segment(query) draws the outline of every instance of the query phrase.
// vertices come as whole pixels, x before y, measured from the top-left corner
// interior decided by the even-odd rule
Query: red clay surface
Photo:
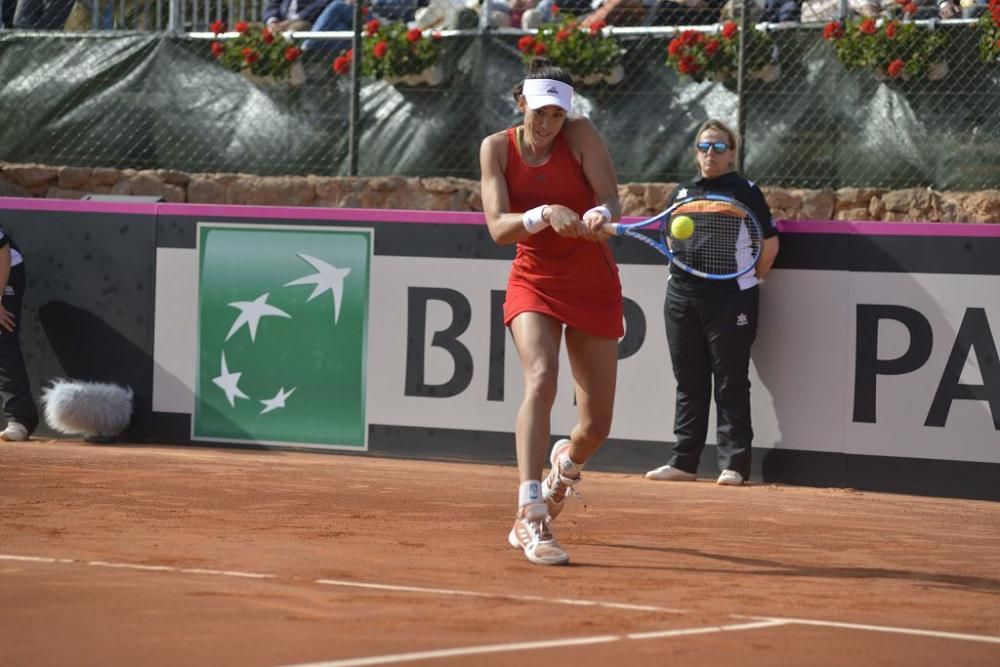
[[[567,665],[1000,665],[1000,503],[765,485],[726,489],[707,482],[661,484],[630,475],[588,472],[582,487],[590,509],[572,500],[555,527],[574,564],[563,568],[533,566],[505,543],[516,500],[516,469],[509,467],[315,454],[159,446],[103,446],[41,440],[0,444],[0,665],[286,665],[316,662],[336,664]],[[819,621],[819,625],[759,621],[766,617]]]

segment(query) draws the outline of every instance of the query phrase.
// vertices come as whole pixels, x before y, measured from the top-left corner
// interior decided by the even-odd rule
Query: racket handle
[[[614,236],[619,236],[623,235],[625,227],[622,223],[613,223],[609,226],[611,226]]]

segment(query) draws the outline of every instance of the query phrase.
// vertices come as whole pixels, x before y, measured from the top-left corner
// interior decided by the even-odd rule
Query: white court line
[[[98,561],[81,561],[73,559],[21,556],[0,554],[0,560],[47,563],[84,564],[89,566],[131,570],[186,573],[259,579],[277,578],[277,575],[235,571],[228,571],[198,568],[183,568],[171,566],[147,565]]]
[[[325,585],[428,594],[461,596],[570,605],[596,606],[620,609],[681,614],[688,612],[671,608],[610,602],[502,594],[495,594],[454,589],[441,589],[336,580],[321,579],[314,582]],[[731,618],[739,618],[762,622],[764,627],[770,625],[793,624],[861,630],[936,638],[983,642],[1000,644],[1000,636],[979,635],[900,627],[871,625],[809,619],[755,616],[731,614]],[[0,560],[58,564],[71,564],[78,563],[91,566],[163,572],[173,572],[258,579],[276,579],[278,575],[247,572],[118,563],[99,561],[81,561],[73,559],[0,554]],[[638,633],[632,638],[641,639],[646,635],[667,636],[680,631],[670,630],[657,633]],[[712,627],[742,629],[739,625]],[[372,664],[368,663],[342,663],[346,664]],[[338,663],[316,663],[333,665]],[[696,633],[688,630],[687,635]],[[752,623],[746,626],[757,626]]]
[[[899,627],[873,625],[821,620],[772,617],[745,616],[745,618],[751,618],[781,622],[787,624],[794,624],[859,630],[939,638],[1000,644],[1000,637],[994,636],[969,634]]]
[[[683,610],[656,606],[562,598],[551,598],[542,596],[486,593],[482,592],[453,589],[426,588],[411,586],[380,584],[342,580],[320,579],[314,582],[324,585],[402,592],[409,592],[426,594],[460,596],[521,601],[580,606],[594,606],[630,610],[680,614],[687,613]]]
[[[784,622],[767,620],[760,622],[704,627],[619,635],[600,635],[600,636],[515,643],[474,646],[399,654],[394,654],[299,664],[288,667],[361,667],[369,665],[379,665],[490,653],[496,653],[608,643],[631,640],[641,640],[667,637],[754,629],[784,625]]]

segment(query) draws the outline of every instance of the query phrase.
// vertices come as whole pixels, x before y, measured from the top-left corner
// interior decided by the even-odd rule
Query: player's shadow
[[[49,301],[38,308],[38,318],[51,350],[64,378],[81,381],[113,383],[130,387],[133,392],[133,413],[131,423],[123,435],[124,438],[134,438],[148,431],[152,400],[151,393],[152,360],[149,355],[93,313],[62,301]],[[56,378],[44,378],[43,383]]]
[[[656,569],[739,576],[766,576],[811,578],[903,580],[959,588],[964,590],[991,593],[1000,592],[1000,579],[954,574],[880,568],[790,565],[776,560],[738,556],[710,552],[694,549],[645,545],[610,544],[595,542],[574,542],[578,545],[607,548],[611,549],[661,553],[684,556],[692,556],[728,563],[741,568],[695,568],[665,565],[651,567]],[[588,564],[594,567],[617,569],[650,569],[650,565]]]
[[[56,364],[46,364],[49,371],[42,381],[43,388],[48,381],[60,377],[79,381],[112,383],[130,387],[133,392],[133,412],[130,425],[120,437],[122,441],[149,441],[188,440],[188,420],[172,429],[178,433],[164,435],[164,417],[153,413],[152,402],[154,362],[151,355],[152,339],[143,342],[149,347],[145,349],[129,339],[100,317],[87,310],[62,301],[52,300],[38,308],[38,318]]]

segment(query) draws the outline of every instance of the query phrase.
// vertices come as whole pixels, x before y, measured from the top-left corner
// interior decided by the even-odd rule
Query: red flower
[[[907,2],[903,7],[903,12],[907,14],[912,15],[917,12],[917,5],[913,2]]]
[[[895,36],[897,29],[897,23],[894,21],[890,21],[885,24],[885,33],[886,37],[891,39]]]
[[[556,5],[552,5],[550,9],[550,10],[553,15],[553,16],[557,16],[560,12],[560,8]]]
[[[841,39],[844,35],[843,27],[839,21],[831,21],[824,27],[823,38],[825,41]]]
[[[290,46],[285,49],[284,53],[284,57],[286,61],[291,62],[295,61],[301,56],[302,52],[298,47],[294,46]]]
[[[234,26],[234,30],[239,33],[245,33],[249,28],[249,24],[245,21],[240,21]]]
[[[870,35],[875,33],[877,30],[877,28],[875,20],[871,18],[866,18],[858,27],[859,32]]]
[[[373,19],[368,21],[365,27],[366,33],[370,36],[375,34],[379,29],[381,25],[378,19]]]
[[[340,55],[332,62],[332,68],[335,73],[339,75],[347,74],[350,70],[351,64],[351,58],[344,55]]]
[[[721,46],[721,42],[719,40],[712,38],[707,40],[705,47],[705,52],[710,56],[715,54]]]
[[[260,59],[260,54],[251,48],[245,47],[241,52],[243,56],[244,60],[247,64],[252,64]]]
[[[684,45],[679,38],[674,38],[669,44],[667,49],[669,56],[676,57],[683,49]]]
[[[381,59],[385,56],[389,48],[387,42],[383,41],[380,41],[374,45],[373,50],[373,55],[377,58]]]
[[[269,44],[273,43],[274,39],[274,34],[268,29],[266,28],[261,31],[261,39],[265,44]]]
[[[210,26],[210,30],[215,34],[220,34],[226,32],[226,23],[221,20],[215,20]]]
[[[905,62],[899,59],[896,59],[889,63],[887,67],[887,72],[890,77],[898,77],[905,67]]]
[[[727,21],[724,25],[721,32],[722,36],[727,39],[731,39],[737,35],[739,31],[739,26],[733,21]]]
[[[589,29],[591,34],[596,34],[602,31],[606,27],[607,23],[603,20],[598,20],[591,25]]]
[[[678,70],[683,74],[695,74],[698,70],[698,65],[694,58],[690,56],[685,56],[679,61]]]
[[[219,58],[223,55],[225,48],[223,44],[214,40],[211,44],[211,51],[213,55],[217,58]]]
[[[519,51],[523,53],[527,53],[535,48],[535,40],[533,36],[529,35],[525,35],[519,39],[517,47]]]
[[[546,48],[544,43],[539,42],[534,45],[534,51],[535,55],[544,55],[546,52]]]
[[[434,41],[438,41],[442,40],[442,36],[440,32],[439,31],[436,31],[432,32],[431,37]]]
[[[680,38],[678,38],[683,46],[691,46],[699,43],[702,39],[702,35],[699,31],[693,30],[686,30],[681,33]]]
[[[557,42],[563,42],[567,40],[571,36],[571,32],[567,29],[563,29],[558,31],[555,38]]]
[[[420,40],[422,36],[422,31],[418,28],[412,28],[407,31],[406,37],[407,41],[412,43],[416,42]]]

